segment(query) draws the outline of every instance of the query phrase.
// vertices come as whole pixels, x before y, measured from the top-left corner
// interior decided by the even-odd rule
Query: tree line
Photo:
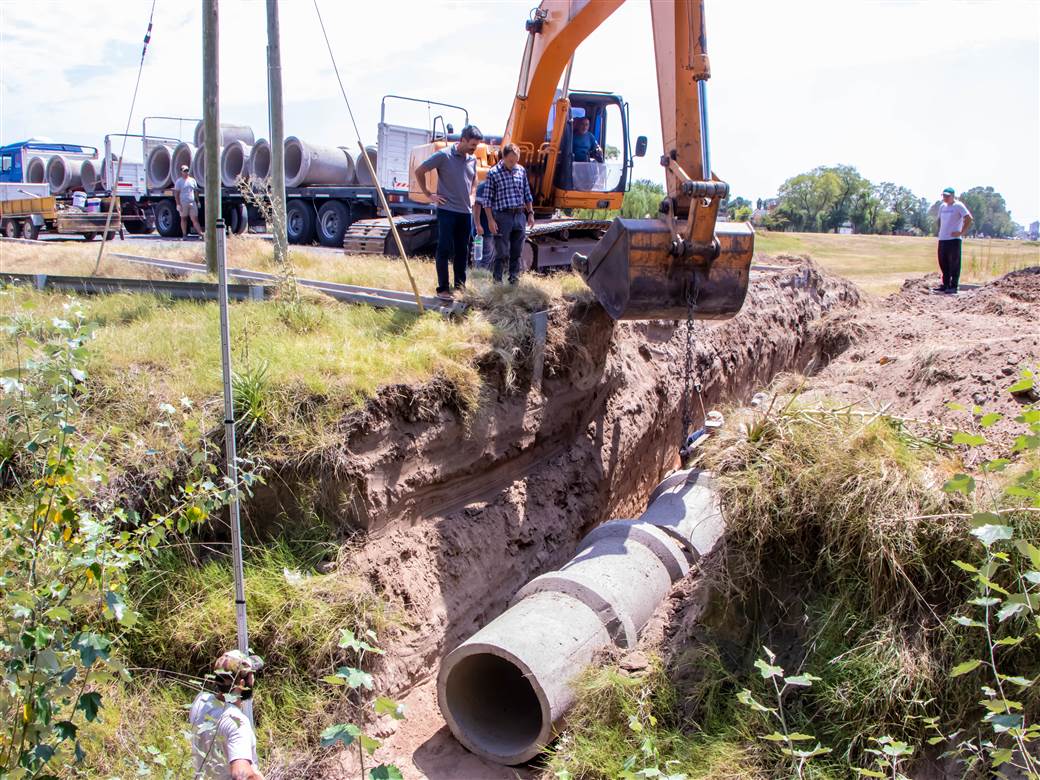
[[[777,205],[762,218],[762,225],[768,229],[808,232],[837,232],[841,227],[851,228],[853,233],[931,235],[937,234],[937,213],[942,201],[919,197],[908,188],[891,182],[873,183],[861,175],[854,166],[847,165],[818,167],[787,179],[779,188]],[[976,186],[957,195],[975,217],[969,235],[1005,238],[1013,236],[1021,229],[1012,219],[1002,195],[991,187]]]

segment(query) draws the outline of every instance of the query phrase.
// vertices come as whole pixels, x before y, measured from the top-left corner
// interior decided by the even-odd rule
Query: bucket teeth
[[[747,291],[754,241],[754,230],[747,223],[718,223],[715,235],[720,250],[714,259],[695,256],[682,258],[671,253],[673,236],[663,220],[642,220],[617,218],[589,256],[575,255],[572,265],[588,284],[610,316],[615,319],[686,319],[689,291],[695,294],[694,316],[699,319],[728,319],[740,311]]]

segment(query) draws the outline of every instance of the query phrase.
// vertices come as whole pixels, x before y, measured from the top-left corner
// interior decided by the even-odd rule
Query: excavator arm
[[[720,202],[728,196],[729,188],[711,172],[706,113],[706,82],[710,75],[704,16],[704,0],[650,0],[664,152],[662,159],[668,191],[656,219],[617,219],[587,257],[576,253],[572,264],[591,287],[607,311],[616,319],[680,319],[690,315],[712,319],[729,318],[739,311],[745,298],[755,235],[748,224],[716,223]],[[568,111],[569,65],[579,44],[620,6],[624,0],[544,0],[527,21],[528,36],[516,96],[503,140],[519,144],[535,185],[536,204],[551,204],[554,176]],[[546,141],[550,110],[554,106],[556,120]],[[562,77],[563,89],[556,95]]]

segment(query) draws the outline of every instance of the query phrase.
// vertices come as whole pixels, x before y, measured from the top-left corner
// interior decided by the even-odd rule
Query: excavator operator
[[[590,123],[588,117],[581,116],[573,119],[572,145],[573,162],[603,162],[603,152],[594,135],[589,131]]]

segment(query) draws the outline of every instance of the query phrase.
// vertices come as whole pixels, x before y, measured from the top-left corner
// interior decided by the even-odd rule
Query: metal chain
[[[682,441],[679,450],[684,450],[691,431],[692,417],[690,406],[691,395],[695,390],[700,400],[701,385],[699,381],[695,381],[694,374],[694,313],[697,297],[697,290],[695,285],[691,285],[687,290],[687,313],[685,326],[686,336],[684,354],[682,409]],[[704,414],[703,400],[701,400],[701,410]]]

